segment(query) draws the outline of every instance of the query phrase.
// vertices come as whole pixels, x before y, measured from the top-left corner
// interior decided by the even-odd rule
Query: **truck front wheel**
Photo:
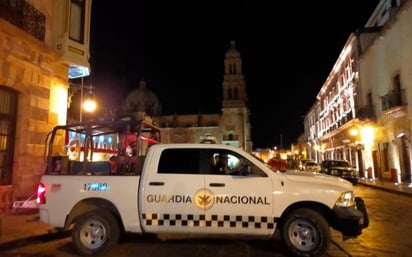
[[[282,238],[288,250],[294,256],[307,257],[322,256],[326,253],[331,241],[331,232],[328,224],[324,217],[315,211],[305,208],[292,211],[285,219],[281,230]]]
[[[119,226],[115,218],[111,213],[99,211],[101,212],[91,212],[83,215],[76,220],[72,232],[72,240],[75,248],[82,256],[95,255],[100,255],[105,253],[114,245],[118,242],[120,233]]]

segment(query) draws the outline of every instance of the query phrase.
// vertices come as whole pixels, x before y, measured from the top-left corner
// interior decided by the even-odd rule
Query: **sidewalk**
[[[412,196],[412,183],[396,183],[388,181],[378,180],[374,180],[362,178],[359,180],[359,184],[362,185],[374,187],[379,188],[386,191],[396,192],[396,193],[405,195]]]
[[[14,213],[0,214],[0,252],[6,249],[10,249],[25,245],[29,242],[38,241],[47,241],[70,236],[70,231],[58,231],[53,227],[39,222],[39,215],[36,209],[25,211],[25,210]],[[392,182],[363,179],[359,179],[359,186],[366,186],[375,187],[380,189],[397,193],[408,196],[412,196],[412,184],[404,183],[397,184]]]
[[[39,241],[43,242],[66,237],[71,234],[67,231],[58,231],[53,227],[43,223],[39,222],[39,215],[37,209],[29,209],[12,213],[0,214],[0,252],[4,250],[16,248],[26,245],[30,242]]]

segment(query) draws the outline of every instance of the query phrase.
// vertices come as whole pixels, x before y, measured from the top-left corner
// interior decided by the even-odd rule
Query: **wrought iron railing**
[[[38,10],[24,0],[0,0],[0,17],[6,20],[17,27],[33,36],[39,40],[44,41],[45,37],[45,30],[46,16]]]
[[[392,108],[400,106],[407,105],[405,90],[403,89],[401,90],[393,90],[391,91],[387,94],[381,97],[382,106],[382,110],[385,111]]]
[[[362,119],[366,119],[375,120],[376,118],[376,116],[374,106],[373,104],[369,104],[362,107],[357,110],[357,118]]]

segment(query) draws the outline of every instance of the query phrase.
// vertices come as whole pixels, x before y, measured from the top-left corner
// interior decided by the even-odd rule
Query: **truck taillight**
[[[46,202],[45,193],[46,195],[46,189],[44,184],[43,183],[39,183],[37,189],[37,195],[36,200],[37,204],[45,204]]]

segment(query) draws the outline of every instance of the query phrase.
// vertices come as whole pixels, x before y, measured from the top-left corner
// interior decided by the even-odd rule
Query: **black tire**
[[[72,241],[77,252],[84,256],[93,256],[105,254],[110,248],[118,242],[120,234],[119,226],[115,218],[111,213],[103,211],[97,212],[98,211],[88,213],[78,218],[76,221],[72,231]]]
[[[283,241],[287,249],[293,256],[308,257],[323,256],[326,252],[331,242],[331,232],[328,224],[324,217],[315,211],[309,209],[304,208],[300,209],[296,209],[289,214],[284,221],[281,227],[281,233]]]

